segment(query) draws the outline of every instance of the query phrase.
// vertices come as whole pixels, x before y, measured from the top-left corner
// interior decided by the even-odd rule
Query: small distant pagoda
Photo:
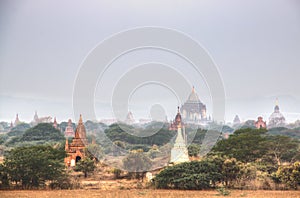
[[[263,121],[263,117],[259,116],[261,117],[258,117],[258,119],[255,123],[255,127],[258,129],[265,128],[267,128],[267,125],[265,121]]]
[[[178,112],[175,118],[173,125],[173,127],[177,129],[177,136],[173,147],[171,150],[171,156],[170,163],[172,164],[176,164],[190,161],[188,155],[188,150],[186,144],[186,137],[184,125],[183,125],[181,116],[180,111],[178,106]]]
[[[14,126],[16,126],[20,124],[21,122],[19,119],[18,113],[17,115],[16,113],[16,118],[14,124]]]
[[[240,119],[238,115],[236,115],[233,121],[233,125],[237,125],[241,124],[241,123]]]
[[[130,125],[134,123],[135,121],[133,115],[131,111],[129,111],[126,117],[125,122],[126,124]]]
[[[269,118],[269,122],[268,124],[269,128],[280,127],[284,127],[286,125],[285,121],[286,121],[284,116],[283,115],[280,111],[280,109],[278,103],[278,99],[276,99],[276,104],[274,108],[274,111]]]
[[[38,116],[37,111],[35,111],[34,117],[32,121],[30,122],[31,126],[35,126],[40,123],[49,123],[51,122],[52,118],[51,116],[41,117]]]
[[[65,127],[65,132],[64,133],[65,137],[74,137],[75,135],[74,129],[73,128],[71,119],[69,119],[68,122],[68,124],[66,128]]]
[[[58,124],[55,116],[54,118],[53,127],[56,129],[58,129]]]
[[[64,160],[67,167],[74,167],[78,161],[85,157],[85,154],[84,149],[86,148],[87,144],[86,131],[82,120],[82,116],[80,114],[80,118],[78,124],[78,125],[75,132],[75,136],[70,144],[68,142],[68,138],[66,138],[65,148],[65,152],[66,150],[68,156]]]

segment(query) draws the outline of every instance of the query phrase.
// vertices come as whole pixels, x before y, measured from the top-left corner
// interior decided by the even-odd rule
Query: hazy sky
[[[300,118],[300,0],[252,0],[246,1],[234,0],[224,1],[220,0],[194,1],[157,0],[147,1],[136,0],[112,1],[84,1],[64,0],[60,1],[42,0],[38,1],[28,0],[19,1],[13,0],[0,0],[0,120],[10,121],[15,119],[15,114],[19,112],[20,120],[31,121],[36,109],[40,116],[52,115],[57,117],[58,121],[66,120],[73,117],[72,102],[72,92],[77,73],[83,60],[94,47],[106,38],[121,31],[132,28],[146,26],[155,26],[164,27],[180,31],[190,36],[205,47],[217,65],[223,80],[226,94],[226,120],[231,122],[237,113],[242,120],[255,119],[261,114],[267,119],[273,109],[276,97],[278,97],[281,110],[290,121]],[[123,62],[116,63],[111,71],[107,73],[107,77],[113,82],[118,73],[119,67],[130,67],[130,63],[136,63],[136,57],[149,61],[153,59],[161,61],[165,59],[177,65],[194,84],[201,100],[208,105],[208,113],[211,113],[211,103],[208,90],[203,81],[195,76],[173,58],[164,53],[144,50],[125,57]],[[136,98],[131,101],[133,105],[132,110],[136,117],[147,117],[148,113],[145,107],[152,102],[150,90],[156,88],[152,87],[145,93],[141,92],[136,94]],[[107,87],[102,90],[98,87],[96,95],[98,119],[112,116],[106,104],[109,101],[101,100],[101,96],[111,89]],[[164,96],[168,117],[175,115],[177,103],[167,92]],[[138,98],[148,98],[146,102],[140,106],[143,101]]]

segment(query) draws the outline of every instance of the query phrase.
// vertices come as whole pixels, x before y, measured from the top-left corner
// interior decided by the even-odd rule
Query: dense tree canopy
[[[231,156],[242,162],[253,162],[257,159],[262,157],[266,152],[266,147],[264,143],[265,143],[266,139],[265,134],[266,134],[266,130],[260,129],[261,130],[246,128],[248,129],[243,129],[237,130],[234,134],[230,135],[228,139],[221,140],[217,143],[213,149],[214,152],[219,152],[223,154],[224,155]]]
[[[211,188],[215,186],[216,182],[220,181],[222,176],[220,171],[216,164],[210,161],[206,160],[200,161],[195,161],[183,163],[176,165],[168,167],[162,171],[155,177],[154,181],[157,188],[172,189],[197,190]]]
[[[151,131],[148,127],[148,129],[135,128],[131,126],[123,124],[112,124],[105,131],[106,136],[113,142],[117,141],[121,141],[132,144],[144,144],[151,145],[151,146],[155,144],[160,146],[165,144],[169,142],[174,136],[176,134],[175,131],[170,131],[166,128],[168,127],[158,128],[158,132],[152,135],[144,137],[140,137],[132,134],[147,134],[147,131]]]
[[[25,123],[21,123],[11,129],[10,132],[7,133],[8,136],[20,136],[24,134],[24,132],[30,128],[30,125]]]
[[[14,148],[5,156],[4,167],[10,181],[19,184],[24,188],[30,188],[44,186],[46,181],[54,182],[60,179],[64,174],[64,167],[63,160],[65,156],[65,152],[60,150],[55,149],[49,146],[44,146],[40,145],[38,146],[26,147]]]
[[[25,132],[21,138],[20,137],[20,141],[61,141],[65,139],[61,132],[57,129],[54,128],[51,124],[47,123],[43,123],[36,125],[36,126],[25,131]]]

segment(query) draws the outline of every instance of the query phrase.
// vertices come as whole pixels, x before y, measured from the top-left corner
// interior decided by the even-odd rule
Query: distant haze
[[[48,116],[57,117],[58,122],[65,121],[69,118],[74,119],[72,105],[72,93],[75,80],[81,64],[90,51],[102,41],[111,35],[127,29],[145,26],[155,26],[164,27],[184,32],[202,45],[209,53],[218,67],[223,80],[226,96],[226,111],[225,120],[231,122],[237,113],[243,122],[248,119],[256,119],[261,115],[267,120],[275,105],[275,98],[279,99],[280,109],[290,123],[300,118],[300,9],[300,0],[257,0],[247,1],[233,0],[225,1],[217,0],[198,1],[156,0],[152,1],[126,0],[114,3],[110,1],[74,1],[70,0],[54,1],[46,0],[32,1],[1,0],[0,6],[0,120],[13,121],[17,112],[21,121],[32,121],[35,109],[40,116]],[[95,94],[97,119],[109,118],[113,117],[110,107],[110,96],[112,92],[112,86],[122,75],[119,68],[127,69],[142,61],[149,61],[168,62],[183,73],[195,87],[201,101],[207,105],[208,114],[212,113],[212,106],[209,90],[201,76],[196,76],[184,63],[168,54],[153,50],[142,50],[128,55],[115,63],[104,78],[105,84],[100,81]],[[174,118],[179,103],[171,93],[156,86],[151,86],[146,89],[141,89],[134,94],[129,106],[136,118],[149,118],[150,108],[154,103],[161,103],[164,107],[169,120]],[[153,93],[159,93],[159,98],[153,97]]]

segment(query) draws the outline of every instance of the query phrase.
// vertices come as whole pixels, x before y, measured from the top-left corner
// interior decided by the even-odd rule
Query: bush
[[[157,175],[154,179],[154,181],[156,188],[169,189],[194,190],[208,189],[214,187],[215,187],[216,183],[221,180],[221,174],[219,171],[217,166],[213,162],[206,160],[201,161],[196,161],[183,163],[169,167],[165,169]]]

